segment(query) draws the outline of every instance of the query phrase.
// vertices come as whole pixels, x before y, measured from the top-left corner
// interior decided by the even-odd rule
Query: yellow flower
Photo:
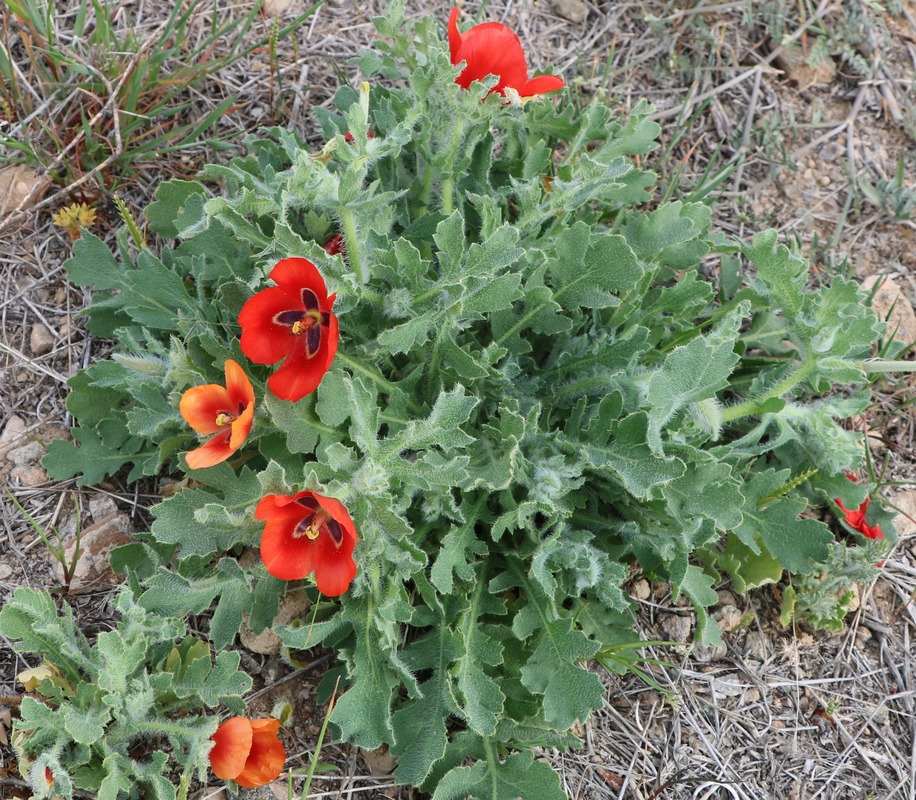
[[[72,239],[79,239],[80,227],[90,227],[96,220],[96,212],[85,203],[75,203],[52,214],[53,223],[65,229]]]

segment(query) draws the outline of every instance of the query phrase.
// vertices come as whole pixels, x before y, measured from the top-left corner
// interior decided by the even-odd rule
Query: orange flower
[[[346,509],[338,500],[308,491],[301,491],[294,495],[268,495],[261,500],[256,508],[255,517],[266,522],[260,545],[262,559],[269,573],[283,580],[299,580],[314,572],[317,588],[324,596],[339,596],[345,592],[358,571],[352,555],[358,539],[354,523]]]
[[[184,393],[180,402],[180,413],[192,428],[200,434],[215,434],[203,445],[187,454],[186,459],[190,469],[199,469],[213,466],[224,461],[239,449],[249,434],[253,422],[255,395],[251,382],[239,364],[230,359],[225,361],[226,386],[211,384],[191,388]]]
[[[211,768],[216,776],[225,780],[233,780],[242,787],[255,788],[274,781],[283,769],[286,755],[284,747],[277,735],[280,725],[278,719],[270,718],[251,720],[241,717],[232,717],[220,725],[211,738],[215,743],[209,754]]]

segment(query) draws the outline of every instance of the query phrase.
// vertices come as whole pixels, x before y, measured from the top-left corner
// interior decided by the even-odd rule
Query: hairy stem
[[[340,222],[345,244],[347,260],[357,276],[359,283],[364,284],[368,282],[369,278],[368,268],[362,261],[357,234],[355,218],[352,212],[345,207],[340,207]]]

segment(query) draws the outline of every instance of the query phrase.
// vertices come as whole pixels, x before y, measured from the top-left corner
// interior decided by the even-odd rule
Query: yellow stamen
[[[321,529],[327,521],[329,516],[325,510],[319,509],[315,514],[311,522],[307,527],[304,534],[311,540],[317,539]]]
[[[221,413],[217,415],[215,422],[217,426],[224,426],[229,424],[234,420],[229,414]]]
[[[300,334],[303,331],[304,327],[301,320],[296,320],[292,326],[292,333],[296,335]]]

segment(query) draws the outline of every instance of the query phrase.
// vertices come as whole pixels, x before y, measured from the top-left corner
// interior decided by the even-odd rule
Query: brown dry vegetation
[[[659,174],[659,196],[713,197],[717,228],[743,238],[767,225],[798,241],[820,271],[891,275],[900,290],[896,306],[904,311],[916,292],[916,151],[916,4],[845,2],[612,2],[573,0],[493,0],[483,13],[516,29],[535,68],[552,63],[577,90],[626,108],[647,96],[664,128],[662,149],[651,165]],[[651,670],[663,693],[632,676],[606,676],[606,707],[583,726],[580,752],[542,754],[560,772],[569,798],[799,800],[916,799],[916,610],[916,493],[893,485],[884,494],[907,513],[900,518],[901,539],[875,585],[861,588],[858,606],[839,635],[781,628],[774,591],[738,598],[723,585],[715,615],[725,635],[726,648],[649,648],[646,654],[671,663]],[[34,191],[45,200],[15,216],[17,186],[59,177],[21,172],[0,180],[0,336],[0,481],[42,525],[72,532],[77,518],[113,537],[143,527],[161,488],[155,479],[129,485],[116,478],[92,489],[48,481],[38,461],[49,438],[67,435],[66,379],[105,353],[106,344],[85,335],[78,315],[90,297],[65,281],[61,266],[72,244],[65,232],[51,224],[51,212],[71,201],[90,200],[100,214],[93,231],[110,240],[119,217],[106,192],[119,177],[103,170],[78,185],[55,182]],[[327,103],[340,82],[359,80],[348,58],[373,42],[371,19],[385,3],[330,0],[292,35],[279,40],[275,59],[261,49],[216,74],[192,95],[186,115],[203,115],[226,96],[236,101],[219,123],[219,135],[232,138],[263,124],[288,124],[314,143],[318,132],[311,108]],[[295,711],[286,735],[291,767],[307,763],[324,710],[315,703],[314,688],[329,657],[312,652],[295,668],[276,657],[245,652],[242,664],[256,677],[255,708],[267,714],[279,700],[292,701]],[[886,381],[863,425],[874,434],[873,453],[889,482],[916,478],[910,383]],[[59,584],[44,546],[16,508],[3,497],[0,545],[0,600],[18,586],[53,587]],[[330,743],[323,757],[340,768],[314,784],[315,797],[416,797],[386,777],[375,778],[358,752]],[[638,634],[647,639],[690,640],[694,612],[672,601],[669,592],[634,575],[630,587],[639,611]],[[202,146],[139,164],[136,175],[118,191],[139,219],[161,179],[191,175],[204,160],[227,157]],[[89,635],[110,625],[110,586],[90,572],[83,592],[71,598]],[[0,640],[0,725],[0,743],[19,690],[14,676],[28,664]],[[140,37],[156,29],[169,5],[134,0],[117,4]],[[11,750],[0,745],[0,797],[22,795]],[[447,18],[450,3],[408,1],[408,12]],[[286,20],[305,10],[303,0],[290,0],[280,13]],[[251,7],[250,0],[239,0],[219,13],[238,15]],[[18,30],[2,7],[8,40],[15,47]],[[250,34],[260,38],[273,22],[259,18]],[[4,120],[4,131],[16,135],[15,120]],[[42,109],[52,127],[54,107]],[[22,80],[31,73],[23,55]],[[204,31],[209,11],[196,22]],[[58,15],[65,37],[67,14]]]

